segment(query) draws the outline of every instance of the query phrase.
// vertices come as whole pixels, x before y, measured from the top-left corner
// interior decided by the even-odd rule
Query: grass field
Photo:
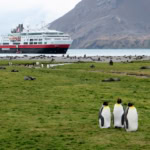
[[[142,66],[150,66],[150,62],[136,62],[132,63],[116,63],[112,66],[110,66],[106,63],[93,63],[95,68],[90,68],[92,63],[78,63],[55,67],[54,69],[33,69],[20,66],[6,66],[6,70],[0,70],[0,150],[149,150],[150,148],[150,78],[147,78],[133,75],[131,76],[126,75],[125,73],[129,73],[150,75],[150,69],[144,70],[139,69]],[[98,115],[99,109],[104,101],[108,101],[112,112],[114,103],[119,96],[123,101],[124,106],[126,106],[128,102],[133,102],[137,109],[139,116],[139,128],[137,132],[127,132],[123,129],[114,129],[113,126],[109,129],[100,129],[98,123]],[[119,82],[102,82],[102,80],[111,77],[118,77],[122,80]],[[36,77],[36,80],[32,81],[24,81],[24,76],[28,76],[26,75]],[[17,61],[12,64],[29,63],[27,62]],[[1,61],[0,65],[8,64],[8,61]],[[12,69],[18,69],[20,72],[11,72]]]

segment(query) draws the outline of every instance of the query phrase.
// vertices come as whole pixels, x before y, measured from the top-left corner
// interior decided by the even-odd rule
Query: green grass
[[[150,70],[140,70],[140,66],[149,66],[150,62],[135,62],[133,63],[116,63],[112,66],[110,66],[106,63],[94,63],[95,67],[94,69],[89,68],[92,63],[78,63],[55,67],[55,69],[32,69],[21,66],[6,66],[7,70],[0,70],[0,150],[117,150],[150,150],[150,78],[144,78],[133,76],[129,76],[122,74],[113,73],[111,72],[141,73],[149,75],[150,74]],[[124,105],[126,106],[128,102],[133,102],[137,109],[139,116],[139,127],[138,131],[129,133],[122,129],[117,130],[112,127],[109,129],[100,129],[98,123],[98,113],[103,101],[108,100],[112,112],[114,103],[118,97],[122,98]],[[122,80],[119,82],[115,82],[105,83],[100,81],[110,77],[118,77]],[[24,81],[24,76],[28,75],[38,78],[34,81]],[[28,61],[14,61],[13,64],[23,64],[28,63]],[[0,65],[7,65],[9,61],[1,61]],[[11,72],[11,69],[18,69],[20,72]]]

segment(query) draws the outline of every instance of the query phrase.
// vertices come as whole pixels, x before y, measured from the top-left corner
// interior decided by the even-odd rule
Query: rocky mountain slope
[[[77,4],[75,8],[62,17],[53,22],[49,24],[49,28],[58,30],[66,32],[71,35],[74,40],[73,45],[72,43],[72,48],[150,48],[150,16],[149,18],[150,10],[149,8],[150,4],[150,0],[83,0]]]

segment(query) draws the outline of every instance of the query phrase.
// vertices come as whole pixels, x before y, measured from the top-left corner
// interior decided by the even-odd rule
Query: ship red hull
[[[35,54],[33,53],[37,54],[35,53],[51,54],[65,54],[67,51],[70,45],[68,44],[58,45],[54,44],[52,45],[17,45],[19,46],[13,45],[0,45],[0,53],[24,53]]]

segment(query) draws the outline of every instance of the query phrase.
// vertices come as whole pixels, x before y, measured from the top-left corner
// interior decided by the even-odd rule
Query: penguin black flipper
[[[102,106],[99,112],[99,120],[101,118],[102,114],[103,107]]]
[[[121,118],[121,124],[124,125],[125,115],[123,114]]]
[[[112,115],[112,121],[114,125],[114,115]]]
[[[128,121],[127,116],[129,108],[130,107],[128,107],[125,112],[124,119],[125,117],[124,121],[125,119],[125,125],[128,130]]]
[[[126,129],[128,129],[128,119],[126,119]]]
[[[101,126],[104,126],[104,117],[102,115],[103,106],[100,110],[99,115],[99,119],[101,119]]]
[[[102,115],[100,119],[101,119],[101,126],[104,126],[104,117]]]

